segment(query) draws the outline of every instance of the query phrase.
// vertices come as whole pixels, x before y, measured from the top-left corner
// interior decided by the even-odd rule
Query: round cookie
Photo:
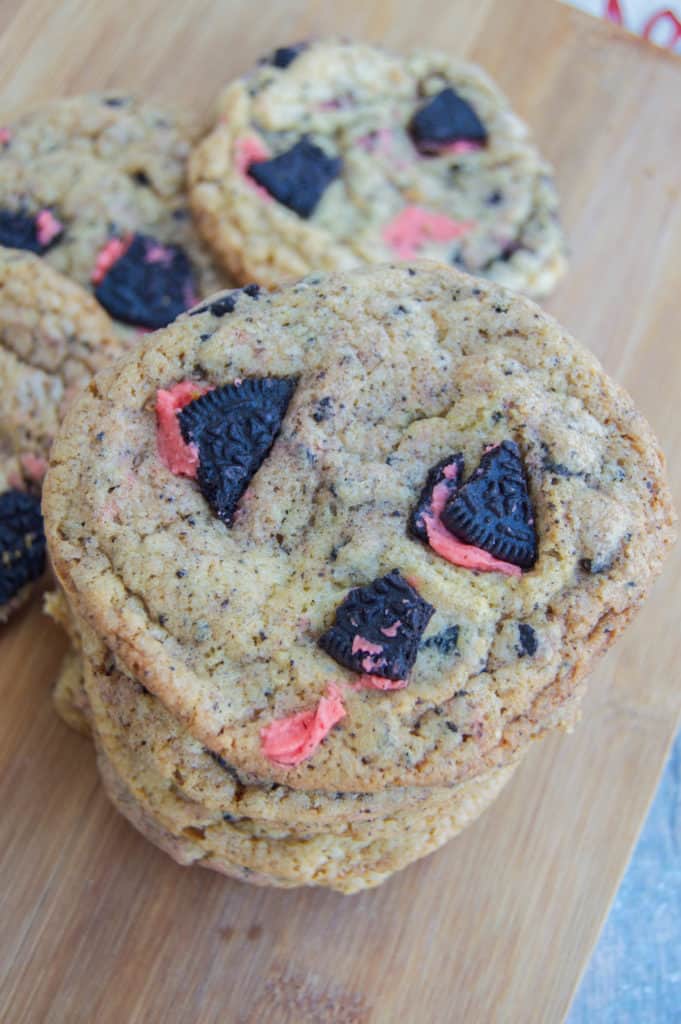
[[[77,284],[56,271],[43,260],[29,252],[0,247],[0,372],[3,383],[2,401],[0,405],[0,452],[17,457],[27,484],[39,489],[46,468],[49,450],[67,403],[84,383],[98,370],[114,361],[124,350],[111,320],[95,299]]]
[[[433,258],[537,296],[548,292],[565,270],[565,243],[558,219],[553,173],[530,139],[526,125],[514,114],[504,96],[483,70],[442,53],[418,52],[402,57],[368,45],[337,40],[323,40],[277,52],[227,88],[220,100],[217,124],[193,151],[190,163],[190,195],[199,228],[225,267],[241,282],[255,281],[270,288],[316,270],[332,271],[396,259]]]
[[[184,316],[109,370],[72,406],[54,448],[43,500],[51,555],[70,602],[113,652],[118,665],[156,695],[199,741],[241,771],[297,789],[367,793],[395,786],[446,786],[508,762],[531,739],[570,715],[596,656],[611,644],[643,600],[673,537],[673,512],[661,454],[649,427],[626,393],[605,375],[595,358],[529,300],[441,265],[425,262],[310,278],[272,294],[254,292],[224,295]],[[442,462],[447,502],[435,515],[435,491],[431,494],[433,538],[415,533],[415,510],[423,517],[423,489]],[[359,589],[366,606],[344,648],[333,636]],[[473,539],[464,542],[442,524],[463,505],[470,510]],[[377,674],[375,627],[380,624],[383,655],[409,669],[400,680],[392,663]],[[390,592],[398,588],[403,610],[396,619]],[[459,462],[461,484],[445,474]],[[285,746],[304,732],[299,750]],[[356,649],[361,666],[347,667]]]
[[[2,245],[34,251],[61,272],[93,290],[114,319],[148,330],[163,325],[201,296],[229,283],[215,271],[211,258],[197,238],[187,207],[185,184],[186,165],[192,134],[181,119],[120,94],[93,94],[52,101],[6,124],[0,149],[0,241]]]
[[[46,545],[39,496],[28,491],[17,459],[2,459],[0,463],[0,623],[6,622],[11,614],[27,602],[36,582],[43,574],[46,563]]]

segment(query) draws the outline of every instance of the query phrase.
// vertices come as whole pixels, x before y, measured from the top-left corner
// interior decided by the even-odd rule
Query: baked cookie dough
[[[500,90],[480,68],[440,53],[420,52],[401,57],[369,45],[338,40],[322,40],[277,51],[249,74],[228,86],[220,100],[216,125],[193,151],[190,163],[190,196],[199,229],[222,263],[241,283],[255,281],[269,288],[316,270],[332,271],[396,259],[433,258],[537,296],[548,293],[566,268],[565,250],[552,171]]]
[[[55,100],[6,123],[0,147],[0,245],[28,249],[44,258],[57,270],[94,291],[100,302],[117,321],[147,330],[162,326],[205,294],[229,283],[215,271],[211,258],[197,238],[188,209],[185,188],[186,162],[193,133],[181,119],[120,94],[95,94]]]
[[[452,785],[512,761],[529,741],[572,714],[595,658],[613,642],[644,598],[672,540],[674,516],[662,457],[650,428],[625,392],[606,376],[595,358],[529,300],[440,264],[424,262],[309,278],[270,295],[256,290],[219,296],[184,316],[107,371],[72,406],[53,449],[44,498],[47,534],[56,572],[73,607],[112,653],[118,667],[155,695],[196,740],[238,771],[294,789],[370,793],[397,787]],[[319,640],[338,629],[332,644]]]
[[[38,491],[47,466],[50,446],[69,400],[98,370],[114,361],[125,350],[110,318],[89,293],[30,252],[0,247],[0,376],[2,380],[2,394],[0,402],[0,450],[4,456],[15,456],[27,485]]]

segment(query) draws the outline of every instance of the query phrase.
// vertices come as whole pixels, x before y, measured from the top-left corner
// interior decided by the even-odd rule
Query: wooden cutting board
[[[3,631],[1,639],[0,794],[0,1019],[4,1022],[133,1022],[257,1024],[380,1024],[393,1021],[552,1024],[563,1019],[652,797],[681,706],[679,612],[681,593],[681,550],[677,550],[650,602],[630,632],[594,675],[581,726],[573,737],[554,738],[533,750],[499,803],[461,838],[374,892],[348,898],[321,891],[280,892],[255,889],[197,869],[180,869],[140,838],[108,805],[98,784],[91,745],[64,727],[51,710],[49,690],[64,642],[34,605]],[[654,425],[668,453],[677,499],[681,505],[681,216],[679,156],[681,133],[681,62],[558,4],[528,0],[281,2],[150,0],[32,0],[22,3],[0,2],[0,83],[3,111],[54,95],[112,86],[194,106],[205,117],[218,87],[274,45],[331,29],[402,48],[429,44],[478,60],[496,76],[557,166],[574,266],[547,307],[599,354],[608,370],[628,386]]]

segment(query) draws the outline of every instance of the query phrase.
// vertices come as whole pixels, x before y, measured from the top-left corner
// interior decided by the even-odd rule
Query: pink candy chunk
[[[156,405],[157,427],[157,447],[160,459],[173,474],[196,478],[199,460],[198,450],[195,445],[187,444],[182,435],[177,414],[183,407],[212,389],[206,386],[193,381],[182,381],[168,390],[158,389]]]
[[[449,532],[442,523],[440,517],[450,493],[445,483],[440,483],[433,489],[431,501],[432,515],[427,514],[423,516],[430,547],[438,554],[452,564],[473,570],[486,572],[497,571],[510,576],[522,576],[522,571],[519,566],[498,559],[482,549],[462,542]],[[447,479],[454,479],[456,475],[456,466],[448,466],[446,472]]]
[[[330,731],[346,714],[341,691],[335,684],[330,683],[327,688],[327,695],[320,699],[315,709],[305,711],[274,721],[260,731],[262,753],[266,758],[276,764],[286,767],[296,766],[312,755]]]
[[[390,627],[381,628],[380,632],[387,637],[392,638],[396,637],[400,627],[402,625],[401,620],[396,620],[396,621],[389,626]]]
[[[481,150],[484,147],[479,143],[468,140],[457,140],[457,141],[433,148],[433,154],[438,156],[443,155],[455,155],[473,152]]]
[[[365,689],[384,691],[402,690],[408,685],[408,680],[395,680],[377,675],[363,674],[358,681],[352,685],[352,689],[359,691]]]
[[[157,243],[147,247],[146,252],[146,261],[150,263],[159,263],[167,266],[171,263],[173,256],[172,250],[167,247]]]
[[[410,259],[415,257],[419,251],[428,241],[445,242],[455,239],[465,234],[474,226],[472,222],[456,221],[443,214],[416,206],[407,206],[383,228],[383,239],[399,259]]]
[[[358,634],[353,639],[352,647],[351,649],[353,654],[360,652],[364,652],[368,654],[381,654],[383,651],[383,646],[372,642]]]
[[[9,144],[11,140],[12,136],[11,130],[7,127],[0,127],[0,144],[5,145]]]
[[[20,461],[25,474],[30,479],[38,484],[44,478],[48,467],[46,459],[33,453],[26,453],[20,456]]]
[[[259,138],[247,135],[236,139],[234,146],[234,166],[237,171],[251,188],[255,190],[265,201],[272,201],[271,195],[248,174],[248,170],[252,164],[268,160],[270,156],[269,150]]]
[[[114,264],[127,250],[132,241],[132,235],[125,238],[111,238],[102,248],[97,255],[94,268],[91,275],[91,279],[94,284],[99,284],[104,278]]]
[[[36,225],[38,242],[43,247],[47,247],[53,239],[59,235],[63,230],[63,225],[54,215],[49,209],[42,209],[36,216]]]

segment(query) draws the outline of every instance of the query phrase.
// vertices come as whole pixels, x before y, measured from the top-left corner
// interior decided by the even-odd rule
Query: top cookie
[[[538,296],[549,291],[565,268],[564,245],[551,171],[529,138],[527,127],[512,111],[505,97],[481,69],[442,54],[421,52],[402,58],[367,45],[331,40],[278,50],[247,76],[230,84],[220,101],[220,117],[212,132],[195,148],[190,161],[190,193],[199,228],[225,266],[243,283],[253,280],[269,287],[316,270],[339,270],[365,263],[427,256]]]
[[[108,371],[71,407],[54,447],[43,498],[47,534],[55,569],[77,611],[97,631],[119,665],[162,700],[196,738],[236,768],[295,788],[370,792],[393,786],[448,784],[510,759],[532,736],[561,721],[595,655],[609,645],[641,602],[671,541],[673,514],[661,456],[648,426],[625,393],[604,374],[595,358],[530,301],[441,265],[427,262],[313,277],[269,295],[254,288],[217,298],[185,315]]]
[[[96,291],[98,299],[115,319],[150,330],[164,325],[202,296],[229,282],[215,272],[211,259],[198,240],[186,205],[185,174],[191,134],[180,120],[124,95],[86,95],[50,102],[12,121],[3,128],[0,149],[0,245],[28,249],[44,257],[55,268]]]

